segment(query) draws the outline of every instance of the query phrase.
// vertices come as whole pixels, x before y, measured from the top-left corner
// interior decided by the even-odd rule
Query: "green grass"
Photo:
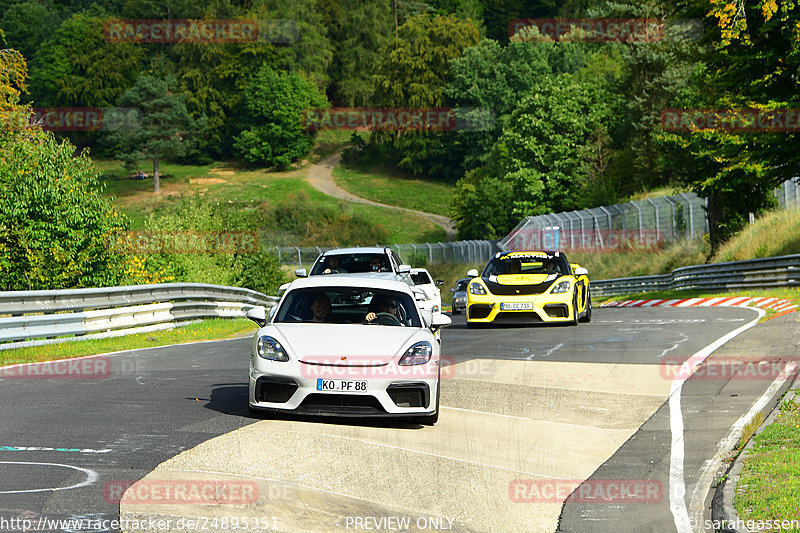
[[[782,408],[775,421],[754,438],[754,444],[743,462],[743,467],[738,480],[734,499],[734,503],[740,518],[746,522],[750,520],[800,520],[800,404],[794,399],[782,402]],[[781,528],[781,531],[800,531],[800,528]]]
[[[227,339],[252,334],[257,328],[252,321],[245,319],[209,319],[202,322],[179,327],[174,329],[109,338],[78,341],[0,351],[0,366],[12,364],[54,360],[119,351],[193,342],[207,340]]]
[[[596,280],[621,278],[661,274],[666,274],[677,268],[705,263],[711,248],[703,240],[697,239],[689,241],[681,241],[656,250],[631,248],[633,249],[602,252],[580,252],[574,251],[567,254],[570,261],[578,263],[589,270],[590,279]]]
[[[796,209],[770,211],[757,219],[756,223],[749,226],[720,248],[714,259],[715,262],[720,262],[769,257],[796,254],[800,253],[800,210]]]
[[[455,190],[454,184],[418,179],[413,178],[399,171],[378,166],[371,166],[361,163],[341,163],[332,173],[337,184],[352,194],[378,202],[445,216],[449,216],[450,207]]]
[[[228,167],[221,163],[205,166],[161,165],[166,176],[161,182],[162,192],[158,195],[151,193],[152,179],[140,181],[127,178],[121,163],[116,161],[100,161],[95,164],[103,174],[103,180],[106,184],[105,195],[116,197],[115,205],[130,217],[132,230],[141,230],[150,214],[163,211],[186,195],[198,195],[212,202],[232,204],[243,209],[267,209],[282,202],[287,196],[294,194],[305,194],[312,208],[326,206],[341,209],[343,213],[361,214],[369,224],[382,225],[387,230],[389,243],[433,242],[443,241],[446,235],[443,229],[422,217],[387,208],[344,202],[321,193],[307,183],[302,170],[295,170],[281,173]],[[297,242],[282,242],[279,235],[275,235],[275,245],[305,245]]]
[[[352,131],[340,130],[320,130],[317,135],[314,147],[306,162],[311,163],[315,163],[336,152],[350,145],[351,141]],[[369,136],[365,133],[358,133],[363,139]]]

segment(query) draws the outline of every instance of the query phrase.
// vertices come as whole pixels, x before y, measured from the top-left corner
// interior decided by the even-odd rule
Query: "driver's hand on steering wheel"
[[[369,312],[365,317],[365,322],[369,322],[375,319],[377,315],[376,314],[375,312]]]

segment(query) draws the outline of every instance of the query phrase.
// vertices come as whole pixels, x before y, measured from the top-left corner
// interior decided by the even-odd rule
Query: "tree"
[[[501,43],[506,43],[509,39],[509,22],[515,19],[528,18],[548,18],[556,15],[558,2],[554,0],[483,0],[483,8],[484,24],[486,28],[486,36]]]
[[[800,5],[786,0],[719,2],[688,0],[681,3],[684,16],[706,16],[704,40],[710,44],[697,56],[703,68],[697,69],[693,85],[679,95],[674,107],[725,109],[756,109],[766,112],[777,109],[796,109],[800,103],[800,33]],[[800,134],[766,130],[734,132],[720,128],[684,133],[665,133],[659,137],[664,165],[668,164],[679,180],[707,199],[712,252],[745,225],[748,212],[757,212],[773,205],[771,191],[783,181],[800,175]]]
[[[187,153],[193,146],[194,138],[203,126],[203,120],[195,121],[186,110],[185,95],[174,92],[176,83],[174,78],[155,78],[147,76],[141,76],[133,87],[122,96],[118,105],[125,107],[133,107],[141,111],[141,122],[140,127],[124,129],[110,134],[107,142],[116,148],[119,158],[128,161],[147,159],[153,160],[154,192],[159,192],[160,184],[159,161],[166,158],[177,158]]]
[[[379,63],[382,52],[394,37],[394,23],[392,14],[385,0],[352,0],[347,2],[344,10],[338,1],[328,1],[328,8],[331,12],[328,18],[330,40],[334,47],[334,54],[331,70],[332,87],[330,92],[332,99],[346,106],[364,106],[369,104],[373,90],[371,78],[375,65]]]
[[[277,72],[265,65],[256,72],[244,90],[244,106],[248,114],[244,120],[245,129],[236,137],[234,144],[241,157],[250,162],[283,168],[308,153],[312,147],[316,132],[307,129],[302,120],[302,115],[305,110],[327,107],[328,103],[313,83],[298,74]]]
[[[465,50],[462,56],[451,61],[451,81],[444,90],[449,100],[456,108],[473,108],[490,111],[494,118],[494,124],[482,131],[468,132],[458,132],[455,136],[458,140],[456,147],[464,150],[459,167],[464,171],[472,169],[485,162],[491,147],[501,134],[503,122],[525,96],[537,91],[537,87],[547,79],[564,72],[576,72],[586,61],[583,47],[576,43],[530,42],[511,42],[505,47],[490,39],[484,39],[477,45]]]
[[[468,48],[477,44],[479,33],[477,27],[472,21],[459,19],[455,16],[421,15],[409,18],[400,28],[398,40],[391,42],[381,54],[383,58],[374,79],[376,104],[397,107],[437,107],[445,104],[444,88],[449,80],[450,72],[450,61],[460,56]]]
[[[0,26],[4,29],[9,45],[22,53],[22,55],[30,60],[37,49],[49,36],[53,28],[58,26],[60,22],[55,11],[50,9],[41,3],[34,0],[27,0],[8,7],[0,18]]]
[[[461,238],[478,238],[480,231],[498,232],[510,230],[524,216],[563,211],[582,207],[581,189],[598,179],[597,174],[608,166],[608,132],[614,129],[615,106],[613,96],[601,85],[579,81],[575,75],[562,74],[540,83],[536,91],[523,99],[504,123],[502,134],[493,147],[486,163],[458,182],[453,215],[457,222]],[[477,199],[481,193],[493,199],[477,211]]]
[[[94,8],[86,12],[74,15],[63,22],[55,32],[52,38],[47,40],[35,54],[32,61],[31,76],[32,96],[38,105],[48,106],[109,107],[115,105],[124,92],[133,85],[138,75],[145,52],[140,46],[130,43],[112,43],[105,39],[103,31],[107,16],[102,10]]]
[[[461,56],[464,51],[478,42],[479,30],[472,20],[459,18],[454,15],[419,15],[408,19],[399,29],[399,38],[391,43],[383,53],[383,59],[374,78],[375,88],[374,102],[378,105],[396,108],[440,108],[446,105],[445,88],[451,77],[451,61]],[[389,146],[397,157],[397,165],[417,175],[436,176],[440,178],[456,178],[459,167],[458,159],[451,150],[452,136],[447,133],[419,131],[373,133],[371,140],[372,145],[382,144],[385,152]]]
[[[51,134],[29,124],[30,108],[19,104],[20,94],[25,91],[25,61],[16,50],[4,49],[0,51],[0,170],[0,290],[34,290],[114,285],[120,273],[120,260],[107,246],[109,236],[127,227],[127,219],[112,208],[110,200],[102,197],[96,177],[97,173],[85,152],[74,157],[75,147],[67,142],[59,142]]]

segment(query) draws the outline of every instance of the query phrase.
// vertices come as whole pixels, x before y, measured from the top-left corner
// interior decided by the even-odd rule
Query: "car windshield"
[[[392,270],[388,257],[385,253],[376,252],[372,253],[363,253],[337,254],[324,255],[320,257],[311,270],[310,275],[345,273],[388,272]]]
[[[421,327],[421,321],[413,300],[408,294],[388,290],[352,287],[313,287],[293,290],[286,295],[275,315],[274,323],[309,323],[362,324],[367,322],[379,325]],[[366,316],[372,312],[374,319],[368,321]]]
[[[493,258],[489,263],[481,276],[486,278],[494,276],[512,274],[557,274],[562,275],[570,273],[566,260],[563,256],[557,256],[545,253],[523,254],[516,253]]]
[[[457,285],[456,287],[456,291],[466,291],[467,289],[468,284],[470,280],[466,279],[464,280],[460,280]]]
[[[418,272],[413,274],[412,272],[411,277],[415,285],[434,284],[427,272]]]

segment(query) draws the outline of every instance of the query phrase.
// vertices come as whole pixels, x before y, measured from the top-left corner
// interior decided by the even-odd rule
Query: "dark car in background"
[[[464,278],[457,281],[455,288],[449,289],[453,292],[452,307],[452,314],[460,314],[461,312],[466,310],[467,300],[467,288],[471,278]]]

